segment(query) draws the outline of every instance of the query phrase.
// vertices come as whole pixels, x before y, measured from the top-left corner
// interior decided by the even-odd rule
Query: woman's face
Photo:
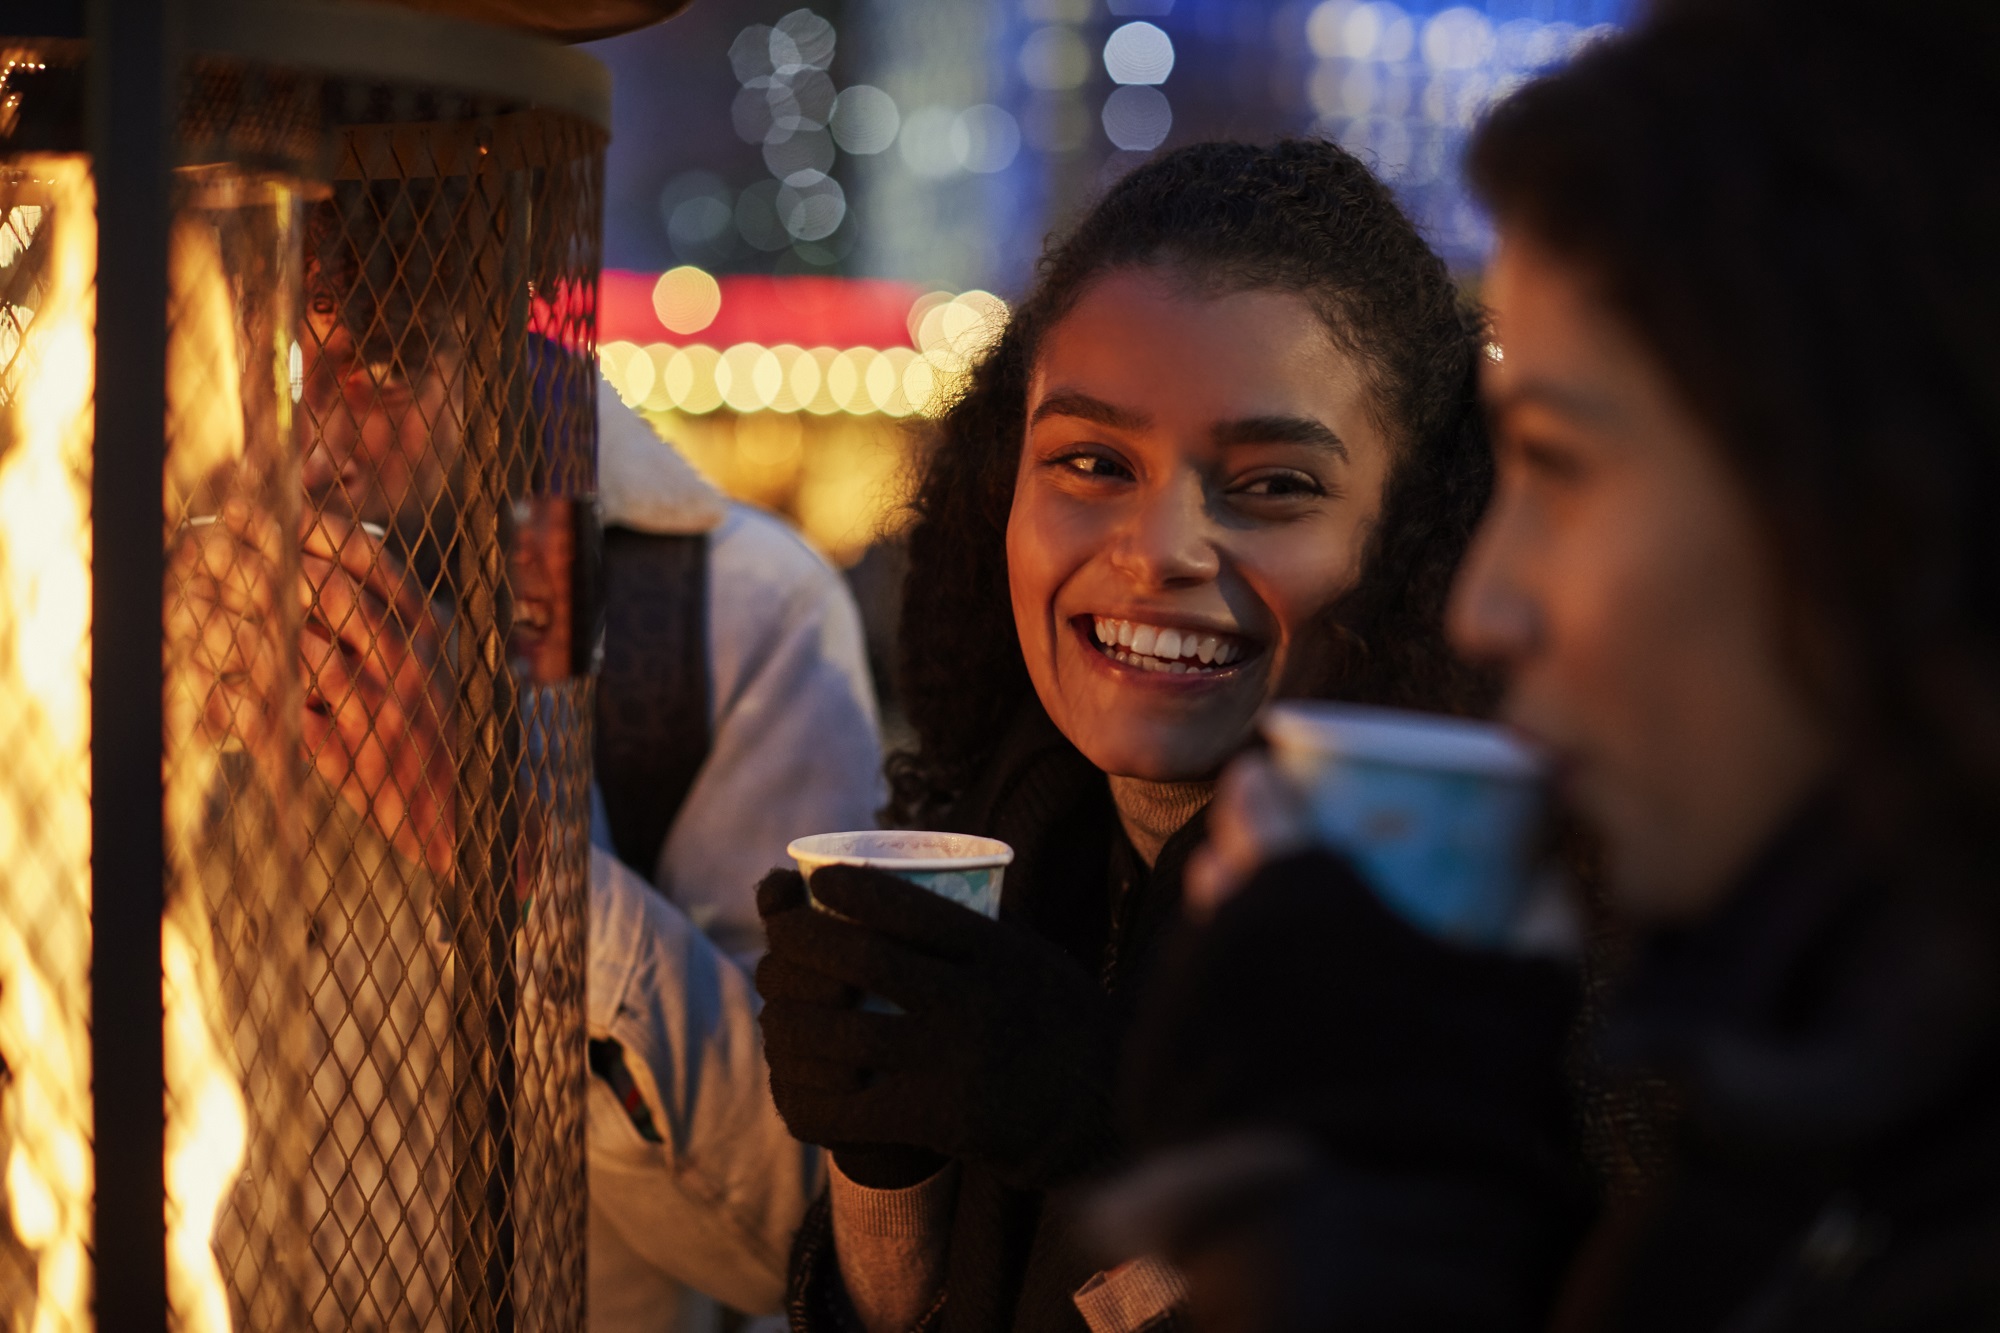
[[[1318,314],[1299,296],[1267,290],[1204,294],[1165,269],[1120,270],[1098,280],[1044,339],[1027,395],[1027,425],[1007,534],[1011,596],[1017,629],[1036,692],[1054,722],[1091,762],[1108,773],[1153,780],[1186,780],[1211,776],[1246,739],[1312,617],[1354,584],[1390,468],[1390,444],[1371,415],[1362,368],[1334,346]]]
[[[1449,627],[1460,650],[1501,664],[1508,676],[1506,718],[1553,751],[1565,791],[1605,838],[1617,903],[1639,919],[1686,919],[1707,910],[1828,767],[1829,740],[1785,667],[1779,589],[1748,499],[1712,441],[1636,337],[1600,303],[1580,274],[1517,236],[1505,236],[1487,286],[1503,358],[1486,365],[1485,393],[1494,417],[1498,488],[1454,591]]]

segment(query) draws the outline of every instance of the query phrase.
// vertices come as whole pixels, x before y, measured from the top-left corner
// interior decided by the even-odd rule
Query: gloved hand
[[[1124,1099],[1131,1142],[1153,1155],[1127,1179],[1110,1215],[1126,1221],[1112,1241],[1118,1252],[1166,1252],[1188,1277],[1197,1327],[1217,1333],[1290,1333],[1332,1326],[1364,1332],[1544,1328],[1556,1283],[1589,1212],[1565,1061],[1579,993],[1569,969],[1547,961],[1458,948],[1429,937],[1384,906],[1345,859],[1315,850],[1267,864],[1165,959],[1129,1039]]]
[[[876,1151],[886,1144],[984,1163],[1016,1188],[1042,1188],[1086,1169],[1109,1150],[1116,1046],[1109,1004],[1095,980],[1059,949],[1017,927],[990,920],[885,872],[835,865],[814,873],[812,893],[831,913],[810,908],[801,876],[774,871],[758,888],[769,947],[756,976],[765,1004],[761,1017],[775,1103],[795,1137],[833,1148],[842,1170],[863,1184],[875,1183],[854,1173],[901,1163],[906,1170],[925,1159]],[[888,999],[904,1011],[884,1014],[857,1008],[863,993]]]

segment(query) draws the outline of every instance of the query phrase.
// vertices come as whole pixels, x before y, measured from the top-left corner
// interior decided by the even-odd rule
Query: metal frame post
[[[165,572],[162,531],[171,149],[180,98],[182,31],[179,0],[88,0],[88,126],[99,221],[93,503],[91,674],[92,931],[91,1015],[95,1161],[94,1238],[97,1327],[120,1330],[166,1329],[168,1313],[165,1241],[163,1006],[161,959],[164,883],[162,598]]]

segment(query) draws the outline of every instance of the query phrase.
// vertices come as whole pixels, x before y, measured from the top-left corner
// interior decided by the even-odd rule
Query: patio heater
[[[572,1329],[582,1326],[584,1006],[594,468],[594,332],[608,79],[587,56],[512,32],[368,4],[102,2],[83,14],[37,13],[36,31],[0,36],[0,745],[11,761],[0,773],[0,1329]]]

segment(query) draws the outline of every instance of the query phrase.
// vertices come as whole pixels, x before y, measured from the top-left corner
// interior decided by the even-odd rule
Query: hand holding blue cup
[[[1348,856],[1386,904],[1419,928],[1454,943],[1481,948],[1512,948],[1521,936],[1535,887],[1533,856],[1544,804],[1545,766],[1539,755],[1502,727],[1460,719],[1364,706],[1290,701],[1268,709],[1262,726],[1279,772],[1303,799],[1316,837]]]

